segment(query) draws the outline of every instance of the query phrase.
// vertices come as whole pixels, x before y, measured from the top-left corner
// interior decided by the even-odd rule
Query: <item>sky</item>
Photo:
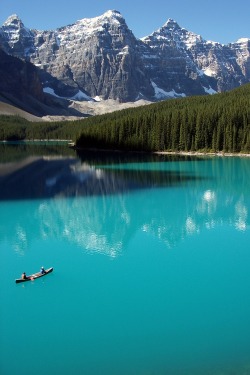
[[[16,13],[21,19],[26,27],[33,29],[44,30],[51,30],[74,23],[78,20],[85,18],[92,18],[100,15],[109,10],[116,10],[120,12],[125,19],[128,26],[133,32],[136,37],[139,38],[149,35],[164,25],[166,21],[170,18],[174,19],[181,27],[200,35],[206,40],[210,40],[224,44],[237,41],[240,38],[250,38],[250,24],[249,20],[250,8],[250,0],[211,0],[207,1],[195,0],[94,0],[0,0],[0,27],[4,23],[9,16]]]

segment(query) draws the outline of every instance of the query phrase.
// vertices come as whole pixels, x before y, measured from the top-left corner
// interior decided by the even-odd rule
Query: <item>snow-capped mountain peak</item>
[[[181,27],[175,20],[169,18],[164,25],[150,35],[140,39],[136,39],[120,12],[116,10],[109,10],[102,15],[92,18],[83,18],[70,25],[59,28],[53,31],[40,31],[26,28],[17,15],[10,16],[0,29],[0,45],[8,53],[31,62],[40,68],[44,87],[59,96],[74,97],[77,93],[82,92],[82,96],[93,97],[98,96],[102,99],[115,99],[121,101],[133,101],[137,98],[144,98],[150,100],[157,100],[173,96],[180,96],[225,91],[250,81],[250,40],[246,38],[240,39],[236,42],[225,46],[221,44],[204,40],[200,35]]]
[[[164,28],[168,28],[170,30],[175,30],[180,29],[180,27],[176,21],[170,18],[166,21],[166,23],[161,27]]]
[[[92,18],[84,18],[77,21],[74,24],[63,27],[55,31],[57,38],[60,42],[60,44],[68,45],[72,44],[72,39],[76,41],[82,40],[82,41],[94,35],[101,35],[107,32],[112,34],[112,32],[116,34],[116,28],[123,28],[128,30],[126,23],[120,12],[113,10],[109,10],[102,15]]]
[[[247,46],[248,44],[249,46],[250,40],[250,39],[246,38],[242,38],[238,39],[235,43],[236,43]]]
[[[30,52],[30,45],[32,45],[33,36],[33,32],[29,29],[25,27],[21,19],[15,14],[13,14],[6,20],[2,27],[2,33],[3,39],[7,39],[10,47],[12,50],[16,45],[21,51],[22,49],[21,55],[17,54],[18,57],[22,57],[22,52],[26,57]],[[26,49],[25,45],[29,46]]]
[[[125,24],[125,21],[120,12],[114,10],[110,10],[106,12],[103,15],[92,18],[84,18],[79,20],[74,24],[67,27],[74,26],[76,26],[83,27],[85,31],[87,31],[88,34],[97,29],[104,26],[106,24],[112,25],[117,24],[115,25]],[[87,29],[88,29],[90,30],[88,32]]]
[[[101,18],[105,20],[108,19],[106,20],[112,21],[110,20],[116,21],[120,21],[118,20],[124,21],[124,19],[120,12],[116,10],[109,10],[107,11],[102,15],[98,18]]]
[[[12,25],[19,26],[23,26],[23,24],[21,20],[18,16],[19,15],[14,14],[10,16],[9,16],[6,21],[5,21],[3,25],[4,27]]]

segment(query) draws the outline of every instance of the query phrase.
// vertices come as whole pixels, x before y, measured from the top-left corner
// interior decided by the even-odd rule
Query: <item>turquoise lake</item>
[[[250,375],[250,158],[230,157],[199,157],[155,156],[136,154],[98,154],[90,153],[78,154],[66,146],[49,144],[36,146],[23,144],[0,144],[0,259],[1,263],[0,354],[0,375],[53,374],[69,375]],[[14,283],[24,270],[28,274],[39,271],[41,266],[54,268],[54,272],[41,279],[20,284]]]

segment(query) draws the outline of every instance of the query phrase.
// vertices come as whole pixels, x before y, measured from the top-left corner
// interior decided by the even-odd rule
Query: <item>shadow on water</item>
[[[36,199],[45,198],[105,195],[114,194],[139,189],[147,189],[153,187],[165,187],[180,186],[190,181],[197,181],[203,178],[191,173],[185,172],[180,169],[172,170],[166,170],[161,166],[164,159],[155,157],[127,156],[110,159],[106,154],[104,159],[92,155],[92,159],[84,158],[80,161],[76,158],[52,156],[42,157],[33,155],[18,162],[0,164],[0,200]],[[152,163],[148,167],[139,168],[145,160]],[[174,159],[167,161],[174,161]]]

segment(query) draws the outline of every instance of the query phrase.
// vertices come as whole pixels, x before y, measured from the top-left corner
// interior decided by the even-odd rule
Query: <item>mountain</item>
[[[73,24],[51,31],[45,31],[33,30],[26,28],[18,16],[14,15],[8,18],[0,29],[0,45],[6,53],[32,63],[38,67],[44,91],[51,94],[76,100],[101,100],[113,99],[123,102],[135,101],[139,99],[154,101],[175,97],[207,94],[226,91],[250,81],[250,39],[241,39],[236,42],[227,45],[205,40],[200,36],[180,27],[175,21],[170,19],[159,29],[150,35],[138,40],[127,25],[121,14],[117,11],[108,11],[102,15],[91,19],[82,19]]]
[[[143,41],[155,53],[148,58],[154,75],[153,79],[157,85],[163,84],[169,87],[175,87],[187,95],[198,94],[202,94],[201,86],[203,86],[203,92],[209,93],[226,91],[250,81],[250,59],[249,55],[250,51],[250,39],[241,39],[236,43],[225,46],[211,41],[206,41],[200,36],[180,27],[174,20],[169,19],[164,26],[149,36],[144,38]],[[155,67],[157,64],[152,62],[153,58],[158,64],[158,71]],[[164,68],[160,67],[164,64]]]
[[[44,103],[44,94],[42,85],[40,81],[38,69],[31,63],[22,61],[18,58],[9,55],[0,49],[0,97],[1,101],[20,107],[28,112],[32,112],[39,103]],[[21,103],[25,103],[25,105],[21,105]]]
[[[1,92],[6,92],[15,93],[15,95],[21,99],[24,96],[29,95],[42,101],[44,97],[42,86],[39,78],[38,69],[34,65],[30,63],[26,63],[19,59],[15,57],[8,55],[4,51],[0,49],[0,75],[1,73],[0,88]]]
[[[33,64],[16,57],[9,55],[0,48],[0,114],[18,115],[33,121],[38,121],[41,116],[55,116],[57,120],[64,119],[67,117],[74,118],[83,117],[84,113],[75,106],[71,106],[69,100],[57,98],[43,92],[43,88],[40,76],[40,70]]]

